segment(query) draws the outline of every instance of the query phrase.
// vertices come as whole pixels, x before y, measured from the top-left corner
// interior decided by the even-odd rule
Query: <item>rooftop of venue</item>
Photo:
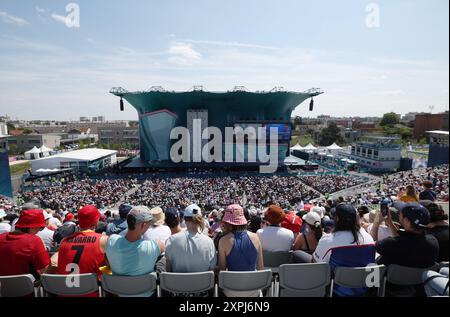
[[[94,160],[110,155],[116,154],[118,152],[114,150],[99,149],[97,148],[91,148],[87,149],[83,149],[62,153],[51,156],[38,159],[39,160],[43,160],[55,158],[63,158],[75,160],[91,161]]]

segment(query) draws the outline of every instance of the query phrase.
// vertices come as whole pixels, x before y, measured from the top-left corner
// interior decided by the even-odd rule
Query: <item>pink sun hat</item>
[[[244,215],[244,212],[243,207],[237,204],[232,204],[227,207],[224,212],[223,220],[221,221],[228,223],[232,225],[238,225],[238,226],[247,224],[247,220]]]

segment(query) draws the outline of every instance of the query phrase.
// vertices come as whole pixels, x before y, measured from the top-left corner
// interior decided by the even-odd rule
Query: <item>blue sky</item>
[[[328,0],[309,1],[299,0],[188,0],[74,1],[80,8],[80,27],[68,28],[65,23],[67,1],[0,0],[0,113],[23,119],[76,119],[80,116],[104,115],[109,119],[135,119],[137,115],[130,105],[120,113],[117,98],[107,93],[111,87],[121,86],[131,91],[157,86],[172,90],[188,90],[194,85],[202,85],[209,91],[227,90],[237,86],[245,86],[250,90],[269,90],[275,86],[282,86],[288,90],[301,91],[314,87],[321,87],[326,93],[317,98],[314,112],[306,112],[307,103],[298,107],[293,114],[312,116],[323,114],[338,115],[380,115],[391,110],[403,114],[410,111],[427,111],[432,104],[435,112],[449,109],[449,2],[445,0],[391,0],[375,1],[353,0],[338,1]],[[366,5],[375,3],[379,9],[379,27],[369,28],[365,20],[374,11],[366,12]]]

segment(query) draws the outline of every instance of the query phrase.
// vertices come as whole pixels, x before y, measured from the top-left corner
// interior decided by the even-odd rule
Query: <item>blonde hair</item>
[[[197,227],[197,231],[200,233],[203,232],[204,228],[205,228],[205,224],[203,218],[204,217],[200,214],[196,214],[198,215],[194,215],[191,217],[184,217],[185,221],[190,221],[194,223]],[[198,230],[199,229],[201,230]]]

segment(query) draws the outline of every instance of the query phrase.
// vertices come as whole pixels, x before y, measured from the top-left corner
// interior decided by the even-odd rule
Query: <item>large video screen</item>
[[[278,132],[278,134],[279,140],[286,141],[290,140],[292,129],[291,130],[291,125],[286,123],[267,123],[269,124],[265,124],[266,130],[266,134],[269,135],[271,127],[272,128],[276,128]]]

